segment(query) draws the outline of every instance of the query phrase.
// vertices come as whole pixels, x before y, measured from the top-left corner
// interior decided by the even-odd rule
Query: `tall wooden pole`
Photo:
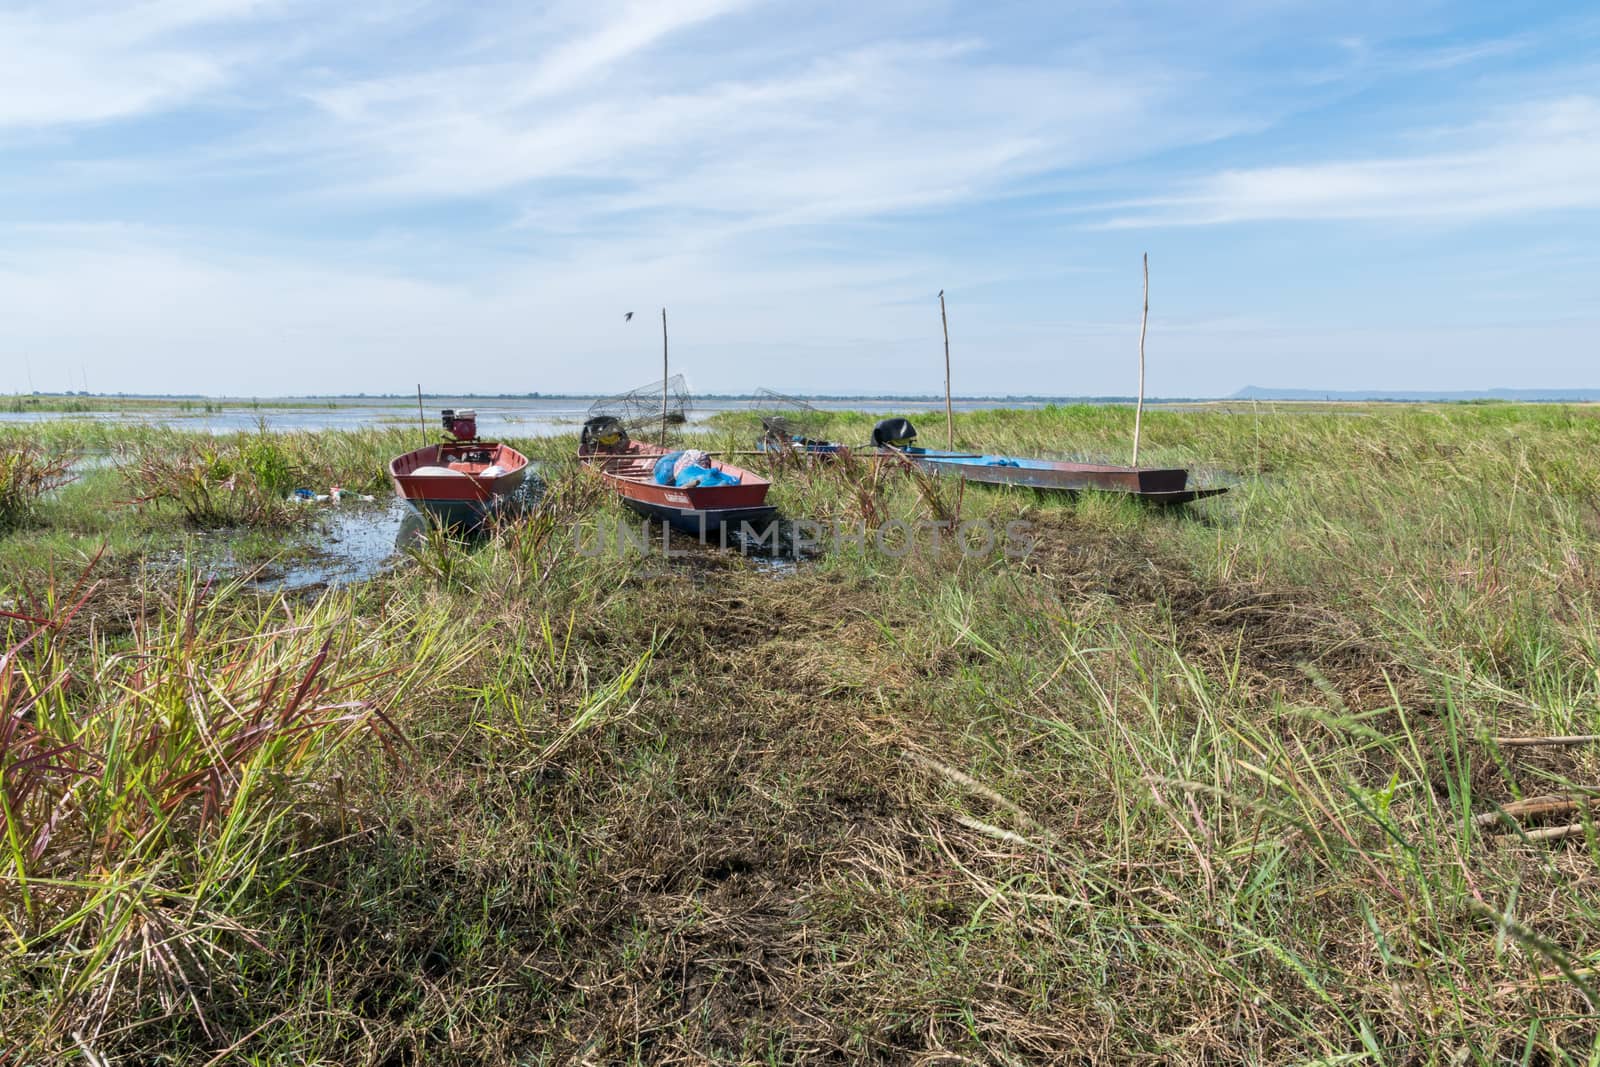
[[[423,412],[423,405],[422,388],[419,382],[417,388],[419,419],[420,426],[424,435],[423,442],[423,446],[426,447],[428,443],[428,434],[426,418]]]
[[[1134,433],[1132,464],[1138,466],[1139,449],[1145,386],[1145,342],[1148,316],[1149,298],[1148,253],[1143,255],[1144,293],[1139,346],[1139,374]]]
[[[941,319],[944,335],[946,408],[947,420],[947,450],[953,450],[953,417],[951,399],[951,386],[948,326],[945,304],[944,292],[941,288],[939,295],[941,310]]]
[[[663,337],[663,373],[661,427],[659,444],[665,448],[666,440],[668,413],[668,350],[667,317],[666,310],[663,306],[662,313]]]

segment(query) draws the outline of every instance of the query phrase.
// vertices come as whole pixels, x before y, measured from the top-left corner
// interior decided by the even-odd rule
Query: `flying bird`
[[[630,311],[624,314],[624,322],[630,321],[634,313]]]

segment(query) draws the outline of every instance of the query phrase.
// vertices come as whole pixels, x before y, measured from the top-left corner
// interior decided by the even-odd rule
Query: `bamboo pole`
[[[953,450],[953,417],[951,399],[950,355],[948,333],[948,326],[944,295],[942,288],[939,293],[944,340],[946,409],[947,419],[947,450]]]
[[[419,424],[424,435],[423,442],[423,446],[426,447],[428,443],[428,434],[426,418],[423,412],[423,403],[422,388],[419,382],[417,388],[417,393],[419,417]]]
[[[1524,838],[1531,842],[1558,840],[1584,833],[1585,827],[1583,823],[1576,823],[1526,830],[1519,833],[1510,833],[1495,835],[1496,841],[1511,842]]]
[[[1145,345],[1149,304],[1148,255],[1146,252],[1143,257],[1144,292],[1139,347],[1139,374],[1132,456],[1132,464],[1137,467],[1138,463],[1145,385]]]
[[[668,353],[667,312],[663,306],[662,313],[663,339],[663,372],[661,426],[659,444],[665,448],[668,419]]]
[[[1586,745],[1600,742],[1600,735],[1564,735],[1562,736],[1523,736],[1495,737],[1495,744],[1500,747],[1570,746]]]
[[[1491,826],[1501,821],[1515,821],[1526,818],[1568,815],[1600,802],[1600,797],[1590,795],[1558,796],[1535,797],[1506,803],[1498,809],[1481,813],[1473,817],[1473,824],[1479,827]]]

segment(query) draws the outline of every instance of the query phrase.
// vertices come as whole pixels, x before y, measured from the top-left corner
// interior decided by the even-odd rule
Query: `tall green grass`
[[[383,491],[387,484],[386,461],[403,449],[396,433],[275,433],[263,427],[256,433],[212,437],[168,431],[146,435],[123,452],[119,466],[136,500],[153,506],[172,505],[194,526],[289,526],[303,519],[305,513],[288,495],[299,487],[325,493],[333,485],[359,493]]]
[[[338,773],[343,751],[359,745],[403,763],[407,740],[391,718],[419,687],[459,664],[461,651],[438,642],[441,620],[361,617],[347,595],[298,606],[277,598],[254,604],[236,586],[208,587],[192,577],[137,606],[129,633],[113,642],[84,627],[99,589],[87,574],[74,588],[51,588],[10,618],[6,652],[0,662],[0,796],[5,822],[0,858],[0,917],[14,962],[27,966],[29,983],[0,982],[7,1018],[43,1025],[91,1025],[160,1009],[192,1013],[209,1033],[208,1006],[234,989],[231,962],[238,949],[258,944],[248,925],[294,871],[295,853],[314,845],[322,825],[341,825],[348,816]]]

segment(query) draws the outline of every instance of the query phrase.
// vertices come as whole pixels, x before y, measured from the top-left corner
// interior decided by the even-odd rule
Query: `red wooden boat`
[[[617,419],[602,416],[588,420],[583,427],[579,455],[622,499],[625,506],[647,518],[667,522],[674,528],[705,541],[713,531],[747,522],[753,527],[774,517],[777,508],[765,502],[771,481],[744,469],[708,458],[708,467],[736,480],[733,484],[683,486],[658,483],[655,474],[658,461],[672,450],[628,439]]]
[[[417,512],[450,525],[475,526],[502,505],[523,485],[529,462],[527,457],[504,443],[478,440],[474,411],[445,409],[440,418],[451,439],[403,454],[390,461],[389,471],[398,495]]]

